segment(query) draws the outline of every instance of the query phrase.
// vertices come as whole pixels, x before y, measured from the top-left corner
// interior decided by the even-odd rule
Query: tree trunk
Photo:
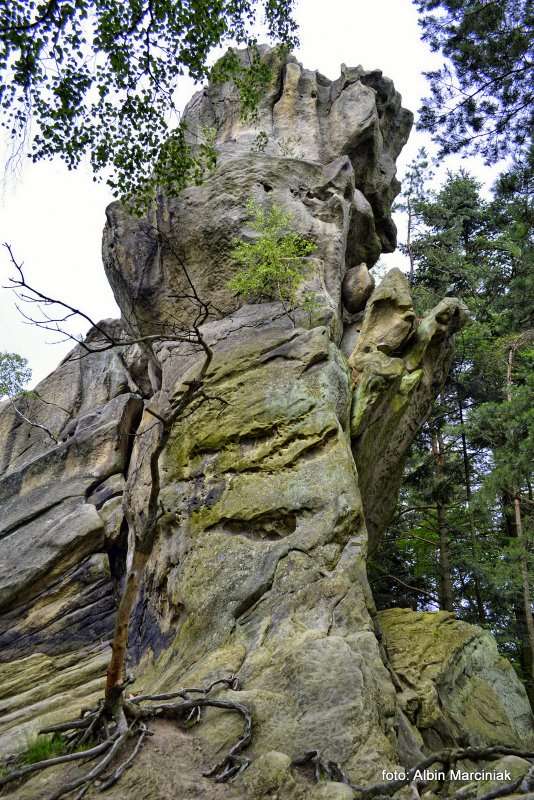
[[[125,672],[125,667],[128,644],[128,638],[130,618],[137,598],[145,567],[148,560],[149,554],[135,550],[133,556],[131,567],[128,572],[123,592],[117,612],[112,648],[112,654],[107,670],[105,697],[106,710],[111,717],[115,716],[120,706],[122,697],[122,688],[126,677]]]
[[[522,675],[532,708],[534,709],[534,685],[527,678],[532,673],[533,665],[532,654],[528,638],[527,623],[527,617],[523,600],[523,591],[515,593],[513,600],[513,612],[515,617],[516,633],[519,645],[519,657]],[[503,526],[507,539],[517,538],[514,504],[513,499],[508,492],[503,492],[501,502]]]
[[[411,237],[412,221],[413,214],[412,213],[411,198],[412,197],[408,196],[407,205],[407,212],[408,216],[407,225],[407,230],[406,251],[409,257],[410,269],[409,275],[410,283],[413,283],[414,278],[415,264],[414,256],[413,254]]]
[[[534,709],[534,622],[532,612],[532,605],[528,567],[528,541],[523,529],[521,505],[521,495],[519,487],[515,486],[512,491],[514,512],[513,517],[515,529],[515,533],[520,545],[520,569],[522,592],[522,608],[524,620],[523,637],[523,665],[527,692],[532,706]],[[507,399],[510,404],[513,398],[512,388],[513,384],[513,366],[515,353],[520,340],[517,340],[509,349],[507,367]]]
[[[479,578],[476,570],[478,567],[478,550],[473,515],[471,505],[471,500],[472,494],[470,465],[464,426],[463,405],[458,385],[456,387],[459,416],[461,427],[461,435],[466,504],[468,514],[471,548],[473,557],[475,564],[475,570],[473,574],[473,579],[478,620],[481,624],[485,622],[486,618]]]
[[[445,508],[439,501],[436,506],[439,537],[439,552],[440,606],[441,610],[453,611],[453,598],[450,561],[448,531],[446,521]]]
[[[528,568],[528,545],[523,530],[520,495],[516,494],[514,498],[514,512],[515,524],[517,535],[520,545],[520,563],[522,590],[523,612],[524,613],[526,641],[529,645],[525,654],[525,668],[527,691],[532,704],[534,697],[534,622],[532,612],[532,606],[529,575]]]
[[[432,432],[432,452],[434,457],[436,480],[436,487],[434,491],[434,500],[436,511],[439,542],[439,597],[441,610],[453,611],[454,609],[450,559],[449,540],[445,506],[441,496],[441,490],[444,474],[443,442],[441,436],[438,432]]]
[[[149,434],[148,439],[142,441],[138,455],[139,463],[128,478],[123,498],[124,513],[131,535],[132,559],[117,612],[112,648],[112,656],[108,666],[104,706],[109,715],[116,717],[122,706],[130,619],[139,593],[145,567],[152,552],[157,533],[158,522],[160,515],[160,478],[159,459],[169,440],[173,426],[192,401],[203,396],[203,381],[213,357],[212,351],[203,338],[198,328],[194,328],[196,335],[205,356],[197,378],[187,382],[187,388],[176,403],[170,405],[166,412],[158,411],[146,406],[144,411],[154,417],[155,423],[137,434],[138,438]],[[139,500],[136,488],[143,465],[148,465],[144,481],[139,481],[145,488],[145,497]]]

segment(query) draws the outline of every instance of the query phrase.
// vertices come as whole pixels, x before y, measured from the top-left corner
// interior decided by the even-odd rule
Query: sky
[[[105,184],[94,183],[88,166],[70,172],[60,161],[32,163],[27,158],[18,173],[8,178],[0,191],[0,243],[9,242],[17,261],[23,262],[27,280],[50,295],[59,297],[84,311],[95,320],[120,315],[104,273],[101,258],[101,239],[106,207],[113,199]],[[316,0],[297,0],[296,16],[301,44],[295,55],[306,67],[318,70],[333,80],[339,75],[341,62],[351,66],[362,65],[367,69],[379,68],[394,81],[406,107],[416,113],[422,97],[429,92],[422,72],[440,66],[440,58],[420,41],[416,10],[409,0]],[[55,343],[58,337],[26,324],[15,307],[16,299],[10,291],[0,288],[0,351],[16,352],[28,359],[33,372],[32,386],[52,371],[71,348],[72,342]],[[414,130],[398,161],[398,174],[401,178],[406,165],[423,145],[432,152],[430,137]],[[471,157],[465,165],[484,185],[489,186],[497,173]],[[5,286],[12,271],[7,252],[2,248],[0,255],[0,285]],[[199,87],[185,77],[178,95],[184,104]],[[435,181],[439,181],[447,169],[457,169],[462,163],[460,157],[451,157],[437,169]],[[403,266],[403,257],[398,252],[382,257],[387,267]],[[404,228],[402,217],[396,217],[401,242]],[[74,332],[83,333],[87,326],[80,323]],[[0,157],[5,164],[7,150],[0,148]]]

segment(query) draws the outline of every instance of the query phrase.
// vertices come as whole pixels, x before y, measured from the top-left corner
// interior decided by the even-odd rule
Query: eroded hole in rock
[[[224,518],[219,521],[215,527],[231,534],[243,535],[253,539],[260,539],[274,541],[285,537],[291,534],[296,530],[297,524],[297,515],[291,512],[287,513],[281,511],[260,515],[250,520],[231,518]]]

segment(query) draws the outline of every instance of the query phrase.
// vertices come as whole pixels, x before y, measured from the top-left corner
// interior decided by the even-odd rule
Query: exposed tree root
[[[90,760],[107,751],[112,745],[114,740],[111,738],[89,749],[81,752],[67,754],[58,756],[38,762],[30,764],[15,770],[0,778],[0,786],[6,785],[7,783],[18,780],[43,769],[65,763],[69,763],[78,760]]]
[[[321,756],[319,751],[312,750],[305,753],[292,761],[292,766],[297,766],[304,767],[308,765],[313,766],[315,781],[319,782],[324,779],[331,781],[342,782],[354,788],[346,774],[336,762],[329,760],[324,760]]]
[[[132,766],[141,749],[146,738],[152,734],[146,723],[156,719],[171,719],[189,726],[200,722],[203,708],[212,707],[235,711],[243,717],[244,723],[243,733],[221,762],[204,774],[218,782],[225,782],[236,776],[249,766],[250,760],[241,755],[252,739],[252,717],[248,708],[243,704],[229,700],[218,699],[209,696],[214,689],[224,687],[237,691],[240,687],[234,675],[227,678],[216,680],[206,687],[183,689],[176,692],[153,695],[140,695],[121,701],[118,711],[112,720],[107,717],[103,701],[96,709],[83,711],[80,718],[44,728],[41,733],[64,733],[68,741],[66,754],[15,769],[0,779],[0,786],[22,779],[33,773],[54,766],[79,760],[89,761],[101,757],[89,772],[61,785],[47,800],[58,800],[78,790],[73,800],[81,800],[92,785],[98,786],[99,791],[104,791],[116,783],[127,769]],[[112,771],[107,771],[132,739],[136,739],[133,748]],[[71,751],[91,742],[98,742],[94,746],[82,751]],[[180,702],[164,702],[178,698]],[[201,695],[193,698],[189,695]]]
[[[157,717],[185,721],[183,722],[200,721],[201,707],[214,707],[232,710],[240,714],[244,720],[244,729],[242,735],[232,747],[224,759],[203,775],[207,777],[213,777],[216,782],[225,782],[236,776],[249,766],[250,760],[240,755],[250,742],[252,737],[252,717],[248,708],[242,704],[233,701],[212,699],[207,696],[216,686],[224,685],[235,690],[239,688],[237,680],[232,675],[230,678],[216,681],[206,688],[185,689],[175,693],[156,695],[147,695],[134,698],[131,703],[137,705],[147,701],[160,701],[172,699],[176,697],[183,698],[181,703],[159,703],[147,708],[143,707],[139,710],[143,719],[153,719]],[[205,695],[190,700],[188,695],[195,693]]]
[[[526,759],[534,759],[534,752],[520,750],[516,748],[494,746],[485,748],[468,747],[461,749],[451,749],[431,754],[415,766],[405,771],[404,776],[387,782],[365,786],[358,786],[351,783],[347,775],[336,762],[323,759],[318,750],[309,751],[292,761],[292,766],[313,765],[316,782],[325,779],[345,783],[353,790],[355,800],[388,800],[404,787],[410,786],[414,797],[419,796],[416,776],[436,764],[441,764],[448,770],[460,761],[488,761],[507,755],[512,755]],[[510,784],[495,788],[477,800],[491,800],[509,795],[515,792],[529,796],[534,780],[534,765],[525,777]],[[465,787],[452,795],[448,795],[444,800],[467,800],[471,796]]]
[[[234,711],[243,718],[244,726],[241,735],[222,760],[203,775],[219,782],[225,782],[235,777],[248,767],[250,760],[241,754],[252,740],[252,716],[250,710],[242,703],[210,696],[214,689],[223,687],[236,691],[240,688],[236,677],[232,675],[200,688],[186,688],[170,693],[137,695],[121,701],[117,713],[110,719],[102,701],[96,709],[82,711],[80,718],[44,728],[40,733],[63,733],[68,741],[66,754],[16,768],[0,779],[0,787],[25,778],[33,773],[61,764],[99,759],[90,771],[58,787],[47,800],[57,800],[78,791],[73,800],[81,800],[93,785],[104,791],[114,785],[134,763],[145,741],[152,733],[147,724],[150,720],[163,719],[173,720],[188,727],[201,721],[203,708],[212,707]],[[507,747],[495,747],[451,749],[431,754],[395,780],[366,786],[355,786],[340,766],[334,761],[323,758],[318,750],[310,750],[292,761],[292,767],[312,767],[317,782],[325,779],[344,783],[352,789],[355,800],[390,800],[400,790],[409,785],[414,799],[426,797],[419,792],[425,783],[417,780],[418,775],[436,764],[441,764],[447,770],[461,761],[490,761],[509,754],[534,761],[534,752]],[[529,797],[534,781],[534,764],[525,777],[505,786],[497,787],[478,800],[492,800],[515,792]],[[468,800],[471,792],[466,786],[451,795],[447,795],[446,800]],[[132,749],[117,763],[118,758],[131,740],[135,741]],[[89,743],[93,745],[84,750],[76,749]]]

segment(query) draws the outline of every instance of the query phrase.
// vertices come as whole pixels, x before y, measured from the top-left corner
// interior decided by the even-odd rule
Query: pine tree
[[[534,461],[534,426],[532,404],[534,346],[532,244],[531,169],[523,158],[498,180],[490,200],[483,199],[478,183],[464,171],[450,175],[437,193],[422,192],[413,209],[419,223],[411,244],[415,266],[413,287],[418,313],[433,305],[444,294],[460,295],[470,310],[472,322],[461,334],[450,374],[437,403],[411,450],[397,514],[372,575],[379,605],[408,604],[413,607],[453,609],[461,618],[488,626],[497,637],[503,652],[515,661],[534,703],[534,628],[532,622],[531,540],[533,535],[532,465]]]

